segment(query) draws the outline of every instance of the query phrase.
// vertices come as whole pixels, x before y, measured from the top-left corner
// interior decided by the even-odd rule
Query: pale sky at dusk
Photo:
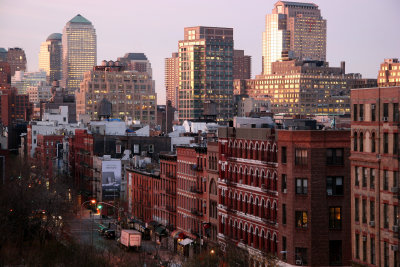
[[[57,32],[61,33],[67,21],[79,13],[93,23],[97,34],[97,60],[99,64],[103,59],[114,60],[128,52],[144,52],[152,64],[159,104],[165,104],[164,73],[164,59],[177,51],[178,40],[183,39],[183,28],[189,26],[209,26],[234,27],[235,49],[244,49],[246,54],[252,56],[252,77],[261,72],[262,40],[266,14],[270,13],[276,0],[204,0],[200,1],[184,0],[111,1],[55,0],[0,0],[0,48],[20,47],[25,50],[28,62],[28,71],[36,71],[38,67],[38,56],[40,45],[51,33]],[[316,0],[302,2],[313,2],[319,5],[323,16],[327,21],[327,58],[331,66],[339,66],[340,61],[346,61],[346,72],[359,72],[366,78],[376,78],[379,65],[385,58],[400,57],[400,0]]]

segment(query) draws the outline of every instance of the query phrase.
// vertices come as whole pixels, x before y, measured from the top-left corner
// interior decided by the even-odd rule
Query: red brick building
[[[205,230],[205,224],[209,223],[207,208],[207,173],[206,169],[207,163],[207,148],[199,146],[178,146],[177,149],[177,229],[184,233],[184,235],[194,240],[198,239],[200,236],[204,237],[206,233]]]
[[[147,172],[135,169],[126,169],[126,174],[128,178],[129,183],[128,184],[131,190],[129,194],[130,200],[129,198],[131,208],[130,212],[134,218],[148,223],[154,220],[154,215],[160,204],[159,192],[160,190],[160,177]]]
[[[176,177],[177,158],[176,154],[160,154],[159,159],[160,157],[160,192],[159,196],[160,200],[160,204],[159,209],[155,210],[155,215],[162,224],[166,226],[170,230],[175,230],[177,225],[176,224],[176,205],[177,207],[176,198]]]
[[[75,129],[75,135],[69,137],[69,161],[70,169],[69,173],[73,176],[75,188],[82,192],[84,199],[96,196],[98,192],[94,192],[96,187],[96,183],[93,178],[94,177],[93,160],[93,135],[87,132],[87,130],[81,129]]]
[[[60,144],[62,145],[64,136],[60,135],[37,135],[37,147],[35,148],[35,152],[32,164],[33,163],[37,167],[33,169],[36,170],[37,174],[42,175],[50,182],[53,177],[57,174],[57,160],[60,152],[62,152],[58,150],[61,149]]]
[[[400,86],[390,87],[390,85],[398,83],[400,68],[400,63],[385,61],[381,66],[378,79],[379,85],[385,87],[351,90],[352,115],[351,130],[351,182],[352,186],[351,197],[352,214],[351,221],[352,258],[354,262],[363,266],[380,266],[384,267],[400,265],[399,240],[399,148],[400,112],[399,108],[400,100]]]
[[[350,163],[348,159],[350,152],[350,132],[345,130],[278,130],[277,134],[278,146],[278,166],[279,214],[278,218],[279,230],[278,255],[280,259],[294,265],[323,266],[349,266],[351,258],[351,248],[350,235],[351,231],[350,192]]]
[[[219,154],[218,209],[219,232],[218,239],[223,248],[229,241],[248,251],[251,259],[251,265],[261,264],[266,261],[266,254],[278,255],[278,213],[277,148],[274,130],[265,128],[219,128],[218,134],[219,140]]]
[[[218,245],[218,209],[217,211],[218,203],[218,180],[219,174],[218,170],[219,150],[218,142],[215,140],[209,140],[207,144],[207,193],[207,203],[208,223],[209,224],[205,225],[206,229],[206,235],[207,241],[213,245]]]

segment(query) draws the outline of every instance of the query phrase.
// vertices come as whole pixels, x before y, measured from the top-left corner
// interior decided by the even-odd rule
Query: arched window
[[[214,179],[211,179],[210,184],[210,194],[215,195],[217,195],[217,188],[216,183]]]
[[[364,148],[363,150],[364,147],[363,146],[364,137],[362,131],[359,136],[360,140],[360,152],[363,152]]]
[[[371,138],[371,152],[374,153],[376,152],[376,148],[375,137],[375,132],[373,132]]]

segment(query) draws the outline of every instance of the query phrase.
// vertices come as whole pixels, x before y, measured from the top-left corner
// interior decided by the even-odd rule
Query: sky
[[[97,62],[104,60],[114,60],[128,52],[142,52],[146,54],[152,65],[159,105],[165,103],[164,70],[164,59],[171,56],[171,52],[177,52],[178,41],[183,39],[184,27],[199,26],[234,27],[234,48],[245,50],[245,54],[252,56],[252,76],[260,74],[262,60],[262,35],[265,25],[265,15],[271,13],[275,0],[196,0],[121,0],[117,1],[93,0],[0,0],[0,48],[20,47],[24,49],[27,57],[29,71],[38,71],[38,55],[41,43],[52,33],[57,32],[61,33],[66,23],[76,15],[80,14],[92,22],[97,32]],[[302,2],[312,2],[318,5],[327,23],[327,60],[331,66],[339,66],[341,61],[346,61],[346,73],[361,73],[364,78],[376,78],[380,63],[386,58],[400,58],[400,0],[319,0],[311,1],[305,0]]]

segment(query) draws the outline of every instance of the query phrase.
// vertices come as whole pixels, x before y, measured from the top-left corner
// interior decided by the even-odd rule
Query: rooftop
[[[79,14],[77,15],[68,22],[72,23],[88,24],[92,24],[91,22]]]
[[[50,34],[47,38],[46,41],[53,40],[61,40],[62,38],[62,34],[60,33],[54,33]]]

